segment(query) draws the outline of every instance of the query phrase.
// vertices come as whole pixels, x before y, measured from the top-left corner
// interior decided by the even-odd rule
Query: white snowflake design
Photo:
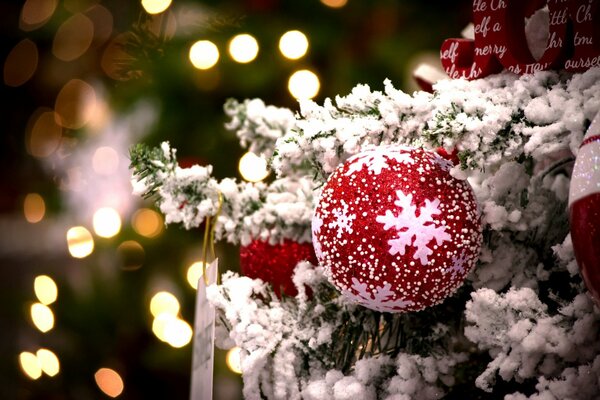
[[[399,147],[390,149],[387,148],[383,149],[377,149],[366,151],[357,156],[354,160],[351,160],[348,170],[345,174],[346,176],[350,176],[363,169],[364,166],[367,166],[368,170],[376,175],[380,174],[382,170],[388,168],[389,166],[387,162],[389,159],[393,159],[400,163],[405,163],[414,164],[414,160],[408,152],[401,152],[404,148]]]
[[[343,208],[337,208],[332,211],[335,219],[328,224],[328,228],[337,228],[337,237],[340,238],[345,231],[348,233],[353,233],[352,224],[353,220],[356,219],[356,215],[347,213],[349,212],[348,205],[342,200]]]
[[[311,225],[312,233],[312,237],[313,247],[316,255],[318,259],[322,259],[322,249],[320,241],[318,239],[318,235],[324,222],[321,217],[315,214],[312,220],[312,227]]]
[[[390,300],[397,294],[391,290],[391,286],[388,282],[382,286],[376,288],[372,294],[367,289],[367,283],[361,283],[357,278],[353,277],[351,288],[357,292],[356,294],[348,290],[343,291],[343,294],[348,298],[355,302],[374,310],[385,312],[397,312],[415,304],[413,301],[400,299]]]
[[[422,265],[427,265],[429,261],[428,258],[434,251],[427,246],[431,240],[435,240],[438,246],[445,241],[449,241],[452,237],[446,232],[447,226],[435,226],[432,216],[442,213],[439,209],[440,200],[436,198],[432,201],[426,199],[424,206],[420,208],[419,216],[416,215],[416,206],[412,204],[412,194],[405,195],[400,189],[396,193],[398,199],[393,203],[403,209],[397,217],[388,209],[385,215],[381,215],[377,216],[376,221],[385,225],[383,229],[388,230],[393,227],[398,232],[398,237],[387,242],[391,246],[389,251],[391,255],[399,254],[404,255],[406,250],[406,246],[413,245],[417,250],[412,258],[419,259]]]
[[[451,266],[444,271],[444,273],[450,273],[450,272],[454,274],[463,275],[465,271],[465,266],[467,259],[465,251],[461,252],[460,256],[453,256],[452,259],[452,266]]]

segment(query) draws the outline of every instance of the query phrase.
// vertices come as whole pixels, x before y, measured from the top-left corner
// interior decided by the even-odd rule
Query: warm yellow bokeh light
[[[40,365],[43,372],[52,377],[58,374],[60,370],[60,365],[58,357],[51,351],[47,349],[42,348],[37,351],[37,356]]]
[[[348,0],[321,0],[322,3],[327,6],[333,8],[340,8],[346,5]]]
[[[36,223],[41,221],[44,217],[46,209],[45,202],[42,196],[36,193],[30,193],[25,196],[23,207],[24,215],[26,219],[29,223]]]
[[[121,220],[120,216],[116,210],[110,207],[104,207],[99,209],[94,213],[93,220],[93,225],[95,233],[100,237],[109,238],[113,237],[119,233],[121,229]]]
[[[110,397],[115,398],[119,396],[124,390],[124,385],[123,381],[121,377],[117,372],[112,369],[108,368],[100,368],[94,375],[95,380],[100,390]]]
[[[38,357],[32,353],[28,352],[20,352],[19,359],[20,365],[24,373],[30,378],[35,380],[39,378],[42,374],[42,369]]]
[[[92,160],[92,166],[95,172],[100,175],[109,175],[113,174],[117,171],[119,164],[119,156],[116,150],[111,147],[107,146],[103,146],[98,148],[94,153]]]
[[[52,47],[52,52],[55,57],[63,61],[72,61],[78,58],[86,52],[90,46],[92,42],[94,34],[94,24],[87,16],[82,13],[76,13],[63,22],[56,31]]]
[[[141,3],[145,11],[150,14],[158,14],[164,12],[171,4],[172,0],[141,0]]]
[[[59,117],[57,120],[63,127],[70,129],[77,129],[81,128],[97,116],[97,105],[98,101],[96,91],[92,85],[80,79],[70,79],[62,88],[57,96],[55,103],[55,110]]]
[[[34,283],[34,291],[38,299],[42,304],[47,305],[51,304],[56,301],[58,293],[57,286],[53,279],[46,275],[40,275],[35,278]]]
[[[145,251],[142,245],[136,241],[132,240],[128,240],[120,244],[117,249],[117,252],[122,263],[122,269],[130,271],[135,270],[141,268],[145,260]]]
[[[281,52],[286,58],[294,60],[303,57],[307,52],[309,44],[308,40],[305,34],[297,30],[291,30],[282,35],[279,41],[279,48]]]
[[[31,307],[30,312],[32,320],[35,326],[42,332],[47,332],[54,327],[54,315],[51,309],[47,306],[43,304],[39,303],[34,303]]]
[[[58,0],[26,0],[22,8],[19,24],[21,29],[28,31],[38,28],[48,21],[54,13],[58,4]]]
[[[174,315],[169,313],[163,313],[159,314],[154,318],[152,326],[152,331],[159,340],[166,342],[166,338],[165,333],[166,327],[175,320],[178,318]]]
[[[259,46],[257,40],[252,36],[248,34],[239,34],[232,38],[229,44],[228,50],[230,55],[233,60],[239,63],[248,63],[252,61],[257,57],[259,50]]]
[[[197,261],[199,262],[195,262],[188,268],[186,276],[188,282],[192,288],[197,289],[199,280],[203,274],[203,270],[205,263],[201,261]]]
[[[189,58],[191,62],[195,68],[203,70],[212,68],[218,62],[219,58],[219,51],[217,47],[213,42],[206,40],[201,40],[194,43],[191,47],[189,53]]]
[[[46,108],[41,108],[32,115],[29,121],[25,144],[28,153],[35,157],[40,158],[50,157],[60,146],[62,139],[62,128],[58,122],[61,118],[54,111],[46,111]]]
[[[140,235],[149,238],[153,238],[159,235],[163,230],[164,225],[162,217],[159,213],[151,209],[143,208],[135,212],[132,217],[132,228]]]
[[[150,311],[154,317],[164,313],[170,314],[174,316],[178,314],[180,307],[179,301],[177,299],[174,295],[166,291],[162,291],[155,294],[152,298],[150,304]]]
[[[293,73],[289,79],[288,84],[288,89],[292,96],[297,99],[312,99],[318,94],[320,87],[320,82],[318,76],[310,70],[300,70]]]
[[[234,372],[235,373],[240,374],[242,373],[241,366],[241,362],[240,355],[241,349],[238,347],[233,347],[227,352],[226,359],[226,363],[230,370]]]
[[[164,329],[164,341],[173,347],[180,348],[190,343],[193,335],[193,331],[190,325],[185,321],[179,318],[175,318],[167,323]]]
[[[92,236],[90,232],[85,228],[81,226],[75,226],[77,227],[70,228],[67,233],[67,239],[68,249],[71,255],[76,258],[82,258],[86,257],[92,253],[94,249],[94,241]]]
[[[32,41],[28,39],[23,39],[10,51],[6,58],[4,65],[3,76],[4,82],[7,86],[16,87],[20,86],[27,82],[34,74],[38,65],[39,55],[37,45]]]
[[[238,167],[241,175],[244,180],[251,182],[257,182],[261,181],[267,177],[269,173],[267,163],[263,158],[258,156],[250,152],[246,152],[240,159]]]

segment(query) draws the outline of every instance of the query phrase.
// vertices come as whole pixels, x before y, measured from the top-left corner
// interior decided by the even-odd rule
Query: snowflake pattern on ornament
[[[446,231],[447,227],[442,225],[436,225],[432,216],[440,214],[441,212],[438,207],[441,201],[437,198],[432,201],[425,199],[425,205],[421,207],[418,217],[416,214],[417,205],[413,205],[413,198],[412,194],[405,195],[400,189],[396,193],[398,199],[393,203],[402,209],[400,213],[397,217],[390,210],[386,210],[386,214],[377,216],[376,221],[385,225],[383,229],[388,230],[393,227],[398,232],[398,237],[388,241],[391,255],[399,254],[404,256],[407,246],[412,245],[417,249],[412,258],[418,259],[422,265],[427,265],[429,261],[427,257],[434,253],[432,249],[427,246],[434,239],[439,247],[443,242],[451,239],[451,237]]]
[[[404,163],[412,163],[414,162],[409,153],[398,152],[400,149],[408,149],[402,146],[392,148],[395,150],[385,149],[376,149],[368,150],[353,157],[348,160],[351,164],[351,165],[345,175],[350,176],[361,170],[366,166],[367,166],[368,171],[376,175],[380,175],[382,170],[387,169],[389,166],[388,162],[391,160]]]
[[[351,158],[334,171],[323,188],[314,216],[312,229],[314,246],[319,262],[328,278],[345,296],[362,305],[376,310],[396,312],[416,311],[441,302],[459,287],[476,262],[481,242],[481,230],[477,203],[468,182],[456,179],[448,171],[451,164],[432,151],[390,146],[366,151]]]
[[[369,292],[367,283],[361,283],[357,278],[352,278],[352,284],[351,288],[355,290],[353,291],[346,290],[342,293],[348,298],[359,304],[361,304],[377,311],[388,312],[397,312],[405,309],[410,306],[415,305],[413,301],[395,298],[396,294],[391,288],[391,283],[386,283],[382,286],[377,287]]]

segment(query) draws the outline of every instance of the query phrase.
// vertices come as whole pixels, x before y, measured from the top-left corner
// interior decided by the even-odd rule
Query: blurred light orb
[[[45,202],[42,196],[36,193],[30,193],[25,196],[23,204],[23,208],[25,219],[30,223],[38,223],[44,218],[46,209]]]
[[[216,45],[212,42],[208,40],[199,40],[193,44],[190,48],[189,54],[189,58],[194,67],[198,69],[204,70],[209,69],[216,65],[219,59],[219,51]]]
[[[34,283],[34,291],[38,299],[41,303],[45,305],[49,305],[56,301],[58,293],[57,285],[52,278],[46,275],[40,275],[35,278]]]
[[[161,313],[156,316],[153,321],[152,326],[152,331],[158,339],[164,342],[167,341],[165,333],[167,326],[177,319],[177,317],[170,313]]]
[[[90,232],[84,227],[80,226],[76,226],[69,229],[67,233],[67,239],[68,249],[71,255],[75,258],[84,258],[88,256],[93,252],[94,248],[94,241],[92,236]]]
[[[7,86],[16,87],[20,86],[27,82],[34,74],[37,68],[39,56],[37,47],[35,43],[28,39],[23,39],[10,51],[6,58],[4,65],[3,76],[4,82]]]
[[[267,163],[263,158],[258,156],[251,152],[247,152],[240,158],[238,167],[241,175],[244,180],[251,182],[258,182],[264,180],[269,174]]]
[[[158,14],[164,12],[171,4],[172,0],[141,0],[141,4],[145,11],[149,14]]]
[[[60,372],[60,363],[58,358],[52,351],[43,348],[38,350],[36,354],[42,371],[48,375],[52,377],[56,375]]]
[[[98,148],[94,153],[92,160],[92,166],[95,172],[100,175],[105,175],[105,176],[114,174],[117,170],[119,165],[119,156],[116,150],[111,147],[107,146],[103,146]]]
[[[259,50],[259,46],[257,40],[252,36],[248,34],[239,34],[232,38],[229,44],[228,50],[230,55],[233,60],[239,63],[248,63],[252,61],[257,57]]]
[[[312,99],[317,95],[320,89],[320,82],[318,76],[314,72],[305,69],[294,72],[290,77],[288,83],[288,89],[292,96],[297,99]]]
[[[52,52],[57,59],[67,62],[77,59],[87,51],[91,44],[94,36],[94,24],[87,16],[82,13],[76,13],[70,17],[60,25],[54,37],[52,48]]]
[[[105,238],[109,238],[113,237],[119,233],[121,229],[121,220],[120,216],[116,210],[110,207],[104,207],[99,209],[94,213],[93,220],[93,225],[95,233],[99,236]]]
[[[309,45],[308,39],[305,34],[300,31],[296,30],[292,30],[287,32],[282,35],[279,41],[279,48],[284,57],[294,60],[298,59],[304,56],[307,52]]]
[[[114,398],[118,397],[122,393],[124,389],[124,385],[123,381],[121,377],[117,372],[112,369],[108,368],[100,368],[95,374],[94,376],[96,383],[100,390],[108,396]]]
[[[122,263],[122,268],[129,271],[136,270],[142,267],[145,260],[145,253],[144,249],[142,245],[136,241],[132,240],[127,240],[120,244],[117,249],[117,252]]]
[[[226,359],[226,363],[229,369],[233,372],[238,374],[242,374],[241,365],[241,348],[236,346],[232,348],[227,352]]]
[[[19,24],[20,28],[25,31],[30,31],[40,27],[50,19],[54,13],[58,4],[58,0],[26,0],[22,7]]]
[[[186,277],[188,282],[193,289],[197,290],[199,280],[203,275],[203,271],[205,263],[202,261],[195,262],[188,268]]]
[[[56,121],[60,121],[60,117],[54,111],[46,111],[42,108],[37,111],[30,117],[29,126],[26,136],[26,149],[29,154],[37,158],[45,158],[54,154],[59,147],[62,141],[62,126]]]
[[[155,294],[152,298],[150,304],[150,311],[153,316],[156,317],[161,314],[169,314],[175,316],[177,315],[180,309],[180,305],[178,300],[173,294],[165,291],[162,291]]]
[[[165,326],[164,333],[165,342],[175,348],[180,348],[190,343],[192,339],[193,335],[193,331],[191,327],[187,322],[183,320],[178,318],[174,318]]]
[[[21,368],[26,375],[27,376],[32,379],[35,380],[41,377],[42,373],[42,369],[40,363],[40,362],[35,354],[28,352],[21,352],[19,356],[19,360]]]
[[[153,238],[162,233],[164,225],[162,217],[159,213],[151,209],[143,208],[135,212],[132,217],[132,228],[141,236],[149,238]]]
[[[329,7],[334,8],[340,8],[346,5],[348,1],[349,0],[321,0],[321,3]]]
[[[47,306],[43,304],[39,303],[34,303],[31,307],[30,312],[32,320],[37,329],[44,333],[48,332],[50,330],[54,327],[54,315],[51,309]]]
[[[72,79],[63,86],[56,99],[55,104],[56,112],[60,118],[57,118],[56,122],[69,129],[77,129],[81,128],[94,118],[97,111],[97,99],[96,90],[91,85],[84,81],[79,79]]]

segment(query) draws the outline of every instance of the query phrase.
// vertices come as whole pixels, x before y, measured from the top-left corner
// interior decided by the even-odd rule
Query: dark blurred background
[[[439,45],[447,37],[458,37],[470,18],[470,1],[250,0],[150,0],[138,1],[88,0],[4,0],[0,4],[0,58],[3,68],[0,128],[0,335],[0,399],[188,398],[195,294],[193,285],[201,258],[202,231],[186,231],[174,225],[164,229],[162,218],[151,203],[131,195],[127,155],[129,146],[140,141],[153,145],[169,139],[183,164],[213,164],[215,177],[242,177],[237,165],[244,152],[234,134],[225,130],[222,106],[227,98],[262,98],[266,103],[298,110],[296,96],[313,96],[315,101],[346,94],[359,82],[381,91],[385,77],[407,93],[417,89],[411,73],[420,63],[437,63]],[[241,399],[241,378],[227,362],[225,350],[216,352],[215,399]],[[238,249],[221,243],[217,247],[221,268],[238,269]],[[293,73],[302,70],[310,71],[296,76],[301,89],[312,89],[312,93],[298,93],[287,85]],[[240,33],[244,35],[229,53],[229,42]],[[287,36],[280,49],[280,39],[287,31],[300,31]],[[200,40],[198,52],[189,49]]]

